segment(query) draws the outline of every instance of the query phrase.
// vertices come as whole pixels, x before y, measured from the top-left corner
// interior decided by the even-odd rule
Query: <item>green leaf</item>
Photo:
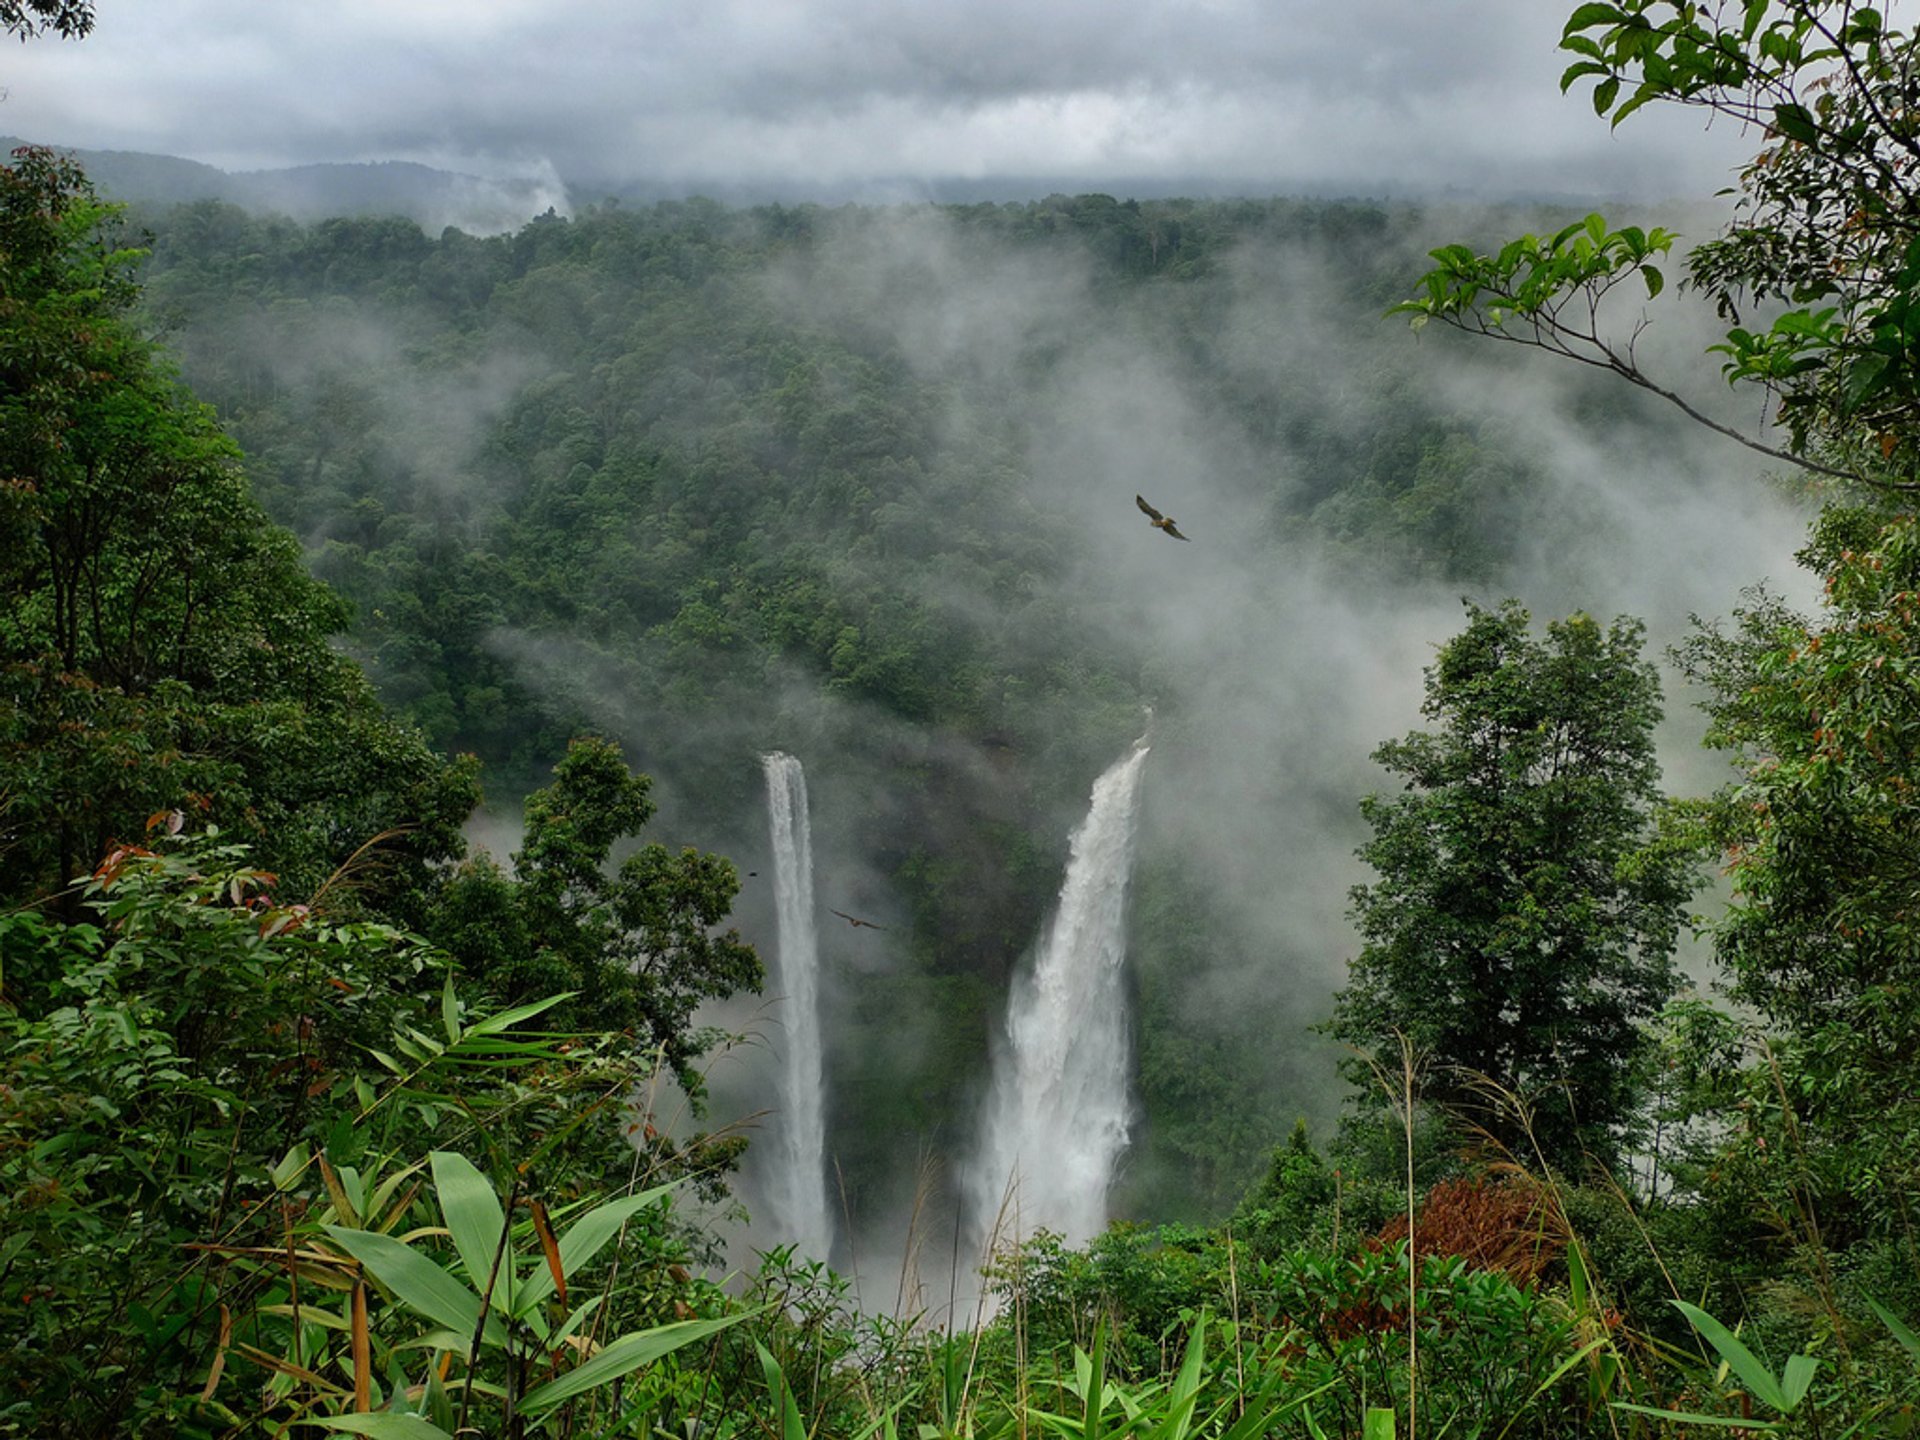
[[[459,1016],[459,1001],[454,989],[452,971],[448,970],[441,998],[441,1013],[445,1032],[449,1044],[455,1044],[461,1039],[462,1031]]]
[[[1618,77],[1610,76],[1598,84],[1593,93],[1592,102],[1596,115],[1605,116],[1617,97],[1621,83]]]
[[[1642,272],[1648,288],[1648,299],[1652,299],[1658,296],[1664,288],[1664,276],[1659,269],[1651,265],[1643,265]]]
[[[1786,1398],[1788,1414],[1804,1399],[1818,1365],[1817,1357],[1797,1352],[1786,1360],[1782,1378],[1782,1390]]]
[[[301,1142],[293,1147],[269,1173],[276,1189],[285,1190],[292,1187],[311,1162],[311,1148],[307,1142]]]
[[[1585,3],[1576,8],[1563,27],[1563,37],[1597,26],[1625,23],[1628,17],[1622,9],[1615,5],[1602,3]]]
[[[569,1227],[558,1243],[562,1274],[570,1281],[577,1271],[589,1263],[633,1215],[661,1202],[674,1187],[670,1184],[652,1188],[639,1194],[597,1206]],[[542,1263],[534,1266],[529,1276],[519,1289],[516,1307],[518,1313],[525,1314],[545,1301],[555,1288],[550,1268]]]
[[[533,1418],[576,1396],[625,1375],[637,1368],[764,1312],[757,1310],[716,1320],[680,1322],[620,1337],[574,1370],[524,1395],[521,1408]]]
[[[1818,139],[1818,128],[1811,113],[1802,105],[1791,103],[1775,105],[1773,128],[1788,138],[1806,144],[1813,144]]]
[[[790,1386],[778,1361],[765,1346],[756,1340],[755,1349],[760,1360],[769,1394],[774,1397],[781,1416],[782,1440],[807,1440],[806,1428]]]
[[[512,1257],[502,1253],[503,1235],[507,1222],[491,1181],[463,1156],[455,1152],[434,1151],[430,1157],[438,1201],[449,1232],[476,1294],[487,1286],[499,1256],[495,1303],[510,1311],[514,1309],[511,1291]]]
[[[1190,1336],[1181,1368],[1166,1396],[1167,1409],[1158,1424],[1147,1433],[1146,1440],[1184,1440],[1191,1428],[1198,1397],[1205,1347],[1206,1314],[1202,1312]]]
[[[1658,87],[1642,84],[1627,102],[1616,110],[1610,124],[1616,128],[1638,110],[1664,93]]]
[[[1683,1301],[1672,1301],[1724,1359],[1746,1388],[1755,1398],[1781,1414],[1790,1414],[1793,1408],[1770,1369],[1729,1329],[1711,1315]]]
[[[480,1317],[480,1298],[432,1260],[392,1236],[331,1225],[325,1227],[329,1237],[362,1264],[405,1305],[468,1339],[463,1344],[470,1344]],[[489,1314],[482,1340],[490,1345],[505,1345],[505,1336],[496,1316]]]
[[[1868,1297],[1867,1303],[1898,1342],[1916,1363],[1920,1365],[1920,1338],[1894,1314],[1877,1300]]]
[[[501,1012],[467,1026],[464,1034],[470,1037],[496,1034],[540,1014],[573,997],[576,992],[565,992]]]
[[[1779,1423],[1735,1416],[1718,1416],[1694,1412],[1684,1412],[1654,1408],[1623,1401],[1610,1402],[1610,1408],[1649,1416],[1692,1424],[1767,1432],[1776,1430]]]
[[[365,1435],[377,1440],[452,1440],[451,1434],[421,1416],[406,1414],[359,1414],[304,1420],[296,1423],[321,1426],[333,1430]]]

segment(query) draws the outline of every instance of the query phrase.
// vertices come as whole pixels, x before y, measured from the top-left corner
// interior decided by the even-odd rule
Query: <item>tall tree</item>
[[[294,537],[270,523],[251,497],[236,449],[206,408],[189,396],[132,321],[134,252],[111,242],[111,218],[76,167],[44,150],[25,148],[0,173],[0,597],[0,899],[30,899],[59,890],[92,865],[111,838],[139,836],[147,814],[177,807],[243,834],[294,894],[312,888],[359,847],[384,832],[406,832],[390,852],[400,866],[361,874],[362,884],[401,893],[425,882],[427,864],[459,853],[459,826],[477,797],[471,768],[436,757],[416,732],[385,717],[359,671],[327,643],[346,623],[345,605],[305,573]]]
[[[1803,558],[1828,577],[1822,614],[1807,618],[1762,595],[1731,633],[1702,632],[1681,651],[1691,676],[1708,687],[1711,743],[1732,753],[1741,778],[1699,808],[1708,841],[1726,857],[1734,896],[1715,936],[1732,995],[1766,1018],[1774,1057],[1749,1077],[1742,1129],[1758,1128],[1763,1145],[1740,1147],[1729,1170],[1751,1197],[1777,1191],[1781,1177],[1747,1163],[1783,1141],[1812,1175],[1826,1240],[1841,1244],[1864,1233],[1897,1233],[1911,1222],[1904,1210],[1920,1179],[1920,923],[1920,701],[1914,686],[1920,586],[1920,517],[1836,508],[1823,517]],[[1797,1135],[1782,1134],[1781,1101],[1789,1096]]]
[[[1394,1030],[1408,1035],[1429,1064],[1426,1098],[1483,1126],[1518,1153],[1528,1154],[1528,1131],[1513,1107],[1492,1101],[1488,1082],[1520,1100],[1547,1161],[1563,1166],[1616,1160],[1636,1108],[1640,1023],[1656,1012],[1674,988],[1671,954],[1693,874],[1685,856],[1649,846],[1658,774],[1652,735],[1661,710],[1657,676],[1641,655],[1642,628],[1624,618],[1605,628],[1582,614],[1549,625],[1543,639],[1531,636],[1526,611],[1511,601],[1491,611],[1471,605],[1467,629],[1443,647],[1427,674],[1424,713],[1439,726],[1381,746],[1374,758],[1406,783],[1400,796],[1370,796],[1361,807],[1375,835],[1359,852],[1380,878],[1353,891],[1353,916],[1365,940],[1328,1028],[1339,1040],[1398,1062]]]
[[[585,1027],[627,1031],[637,1045],[657,1052],[696,1099],[702,1088],[694,1063],[715,1037],[692,1026],[699,1003],[760,987],[765,974],[755,951],[732,930],[717,932],[739,888],[737,872],[726,858],[687,848],[677,854],[657,842],[644,845],[610,868],[614,846],[641,831],[654,814],[650,778],[627,769],[617,745],[595,738],[576,739],[554,772],[555,782],[527,799],[524,842],[511,877],[483,856],[467,862],[444,888],[428,932],[505,999],[514,1002],[566,989],[579,995],[571,1014]]]
[[[1700,808],[1703,838],[1724,856],[1735,896],[1715,939],[1733,994],[1760,1014],[1770,1032],[1745,1073],[1725,1074],[1729,1140],[1707,1170],[1746,1212],[1826,1242],[1912,1231],[1907,1205],[1920,1165],[1916,933],[1920,849],[1911,795],[1915,593],[1920,581],[1912,500],[1920,481],[1920,106],[1915,104],[1917,41],[1879,8],[1844,0],[1615,0],[1577,6],[1564,26],[1565,88],[1591,82],[1594,109],[1617,124],[1646,104],[1673,104],[1728,117],[1762,135],[1764,145],[1742,173],[1732,222],[1686,257],[1688,288],[1711,301],[1728,329],[1713,351],[1729,384],[1760,386],[1785,436],[1779,454],[1824,477],[1827,506],[1801,559],[1825,578],[1826,613],[1810,619],[1763,598],[1729,635],[1706,631],[1683,650],[1689,670],[1710,689],[1711,742],[1732,751],[1742,779]],[[1643,314],[1607,330],[1608,294],[1634,278],[1655,294],[1677,237],[1667,231],[1614,230],[1597,215],[1552,237],[1524,236],[1489,254],[1448,245],[1403,313],[1559,353],[1661,390],[1633,355]],[[1787,1180],[1782,1155],[1791,1154],[1804,1180]]]

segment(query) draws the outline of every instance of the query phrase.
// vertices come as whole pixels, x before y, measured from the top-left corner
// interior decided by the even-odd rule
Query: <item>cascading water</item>
[[[828,1259],[833,1236],[825,1182],[824,1088],[809,814],[804,772],[798,758],[775,751],[763,756],[773,853],[777,923],[776,981],[786,999],[781,1011],[785,1038],[780,1091],[780,1131],[770,1197],[779,1236],[810,1258]]]
[[[1060,1233],[1070,1244],[1084,1243],[1106,1228],[1108,1186],[1129,1134],[1129,1038],[1124,981],[1126,895],[1130,881],[1141,777],[1149,748],[1144,737],[1094,783],[1088,815],[1071,837],[1069,865],[1055,909],[1040,934],[1033,966],[1016,977],[1010,996],[1005,1041],[995,1057],[993,1084],[969,1192],[980,1244],[1030,1235],[1040,1226]]]

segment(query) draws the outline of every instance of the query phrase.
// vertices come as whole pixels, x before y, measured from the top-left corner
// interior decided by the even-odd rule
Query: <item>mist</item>
[[[819,938],[834,1203],[846,1230],[832,1257],[889,1305],[920,1248],[927,1304],[945,1303],[948,1244],[1006,982],[1033,942],[1094,778],[1137,733],[1141,703],[1155,707],[1129,956],[1145,1099],[1112,1201],[1116,1214],[1165,1219],[1205,1208],[1153,1091],[1175,1045],[1230,1060],[1235,1153],[1256,1158],[1301,1116],[1325,1136],[1343,1100],[1327,1045],[1313,1035],[1358,945],[1345,910],[1361,882],[1359,798],[1389,783],[1369,753],[1421,723],[1422,669],[1464,622],[1462,602],[1517,597],[1541,621],[1579,611],[1644,619],[1652,658],[1763,579],[1793,597],[1803,517],[1752,455],[1618,384],[1519,351],[1379,318],[1431,246],[1459,232],[1413,216],[1331,206],[1247,237],[1180,283],[1121,287],[1083,248],[1008,238],[934,206],[807,212],[808,234],[738,283],[752,314],[837,360],[807,372],[808,424],[913,402],[917,470],[848,479],[876,491],[868,527],[847,541],[826,490],[788,508],[787,531],[746,537],[749,555],[802,546],[846,593],[895,594],[1002,674],[997,711],[965,725],[930,723],[882,704],[800,653],[728,639],[731,669],[690,688],[688,637],[663,618],[577,622],[503,606],[481,626],[486,654],[544,704],[619,740],[661,805],[649,837],[728,853],[744,873],[735,921],[770,956],[775,923],[760,754],[784,749],[807,768],[817,903],[875,921],[866,929],[823,918]],[[284,390],[363,379],[365,465],[418,478],[483,576],[503,543],[482,518],[574,503],[590,480],[516,465],[514,446],[552,396],[580,385],[568,338],[618,332],[622,316],[579,273],[501,280],[505,324],[449,338],[367,303],[341,301],[241,337]],[[634,424],[702,458],[722,392],[693,344],[655,326],[634,335],[653,357],[645,380],[580,413],[580,469],[610,474]],[[708,1123],[763,1131],[786,1030],[772,995],[740,998],[701,1018],[751,1038],[714,1056]],[[1704,725],[1671,682],[1660,746],[1670,791],[1699,792],[1720,782],[1722,766],[1699,748]],[[1642,358],[1715,397],[1697,325],[1663,297]],[[1334,487],[1328,471],[1406,413],[1427,417],[1433,442]],[[1058,713],[1020,709],[1029,662],[1060,669],[1078,654],[1100,669]],[[732,1257],[770,1246],[765,1168],[749,1150]],[[656,466],[649,501],[617,519],[637,532],[702,503],[698,486]],[[322,573],[350,574],[337,541],[356,521],[316,502],[303,531]],[[935,929],[922,874],[958,866],[978,910]],[[403,705],[409,674],[370,615],[351,641]],[[514,794],[539,780],[530,763],[501,771],[487,843],[510,849]],[[940,550],[943,517],[965,504],[988,518],[965,532],[974,555]],[[884,1129],[857,1102],[887,1090],[909,1092]],[[1184,545],[1148,526],[1136,494],[1179,521]],[[1445,223],[1515,228],[1512,214],[1452,215]],[[1020,835],[1017,862],[979,837]],[[1209,1177],[1222,1194],[1251,1176]]]

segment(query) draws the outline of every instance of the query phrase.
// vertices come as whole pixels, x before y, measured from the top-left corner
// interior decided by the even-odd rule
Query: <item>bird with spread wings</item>
[[[1149,517],[1151,525],[1175,539],[1185,541],[1190,540],[1177,529],[1175,521],[1170,517],[1164,516],[1141,496],[1136,494],[1136,504]]]
[[[871,921],[856,917],[829,907],[830,913],[849,922],[854,928],[872,928],[878,930],[884,930],[888,928]]]

